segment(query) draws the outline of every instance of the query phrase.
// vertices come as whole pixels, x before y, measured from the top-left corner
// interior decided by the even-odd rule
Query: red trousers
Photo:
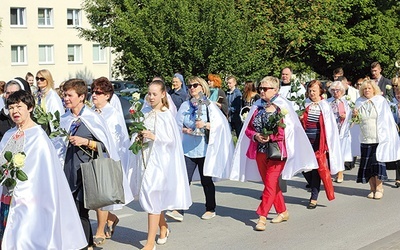
[[[281,190],[279,186],[279,177],[285,165],[285,161],[277,160],[267,159],[266,154],[264,153],[257,152],[256,159],[257,165],[264,184],[264,188],[262,196],[262,200],[256,212],[260,216],[267,216],[273,204],[277,213],[281,213],[286,211],[286,208],[283,195]]]

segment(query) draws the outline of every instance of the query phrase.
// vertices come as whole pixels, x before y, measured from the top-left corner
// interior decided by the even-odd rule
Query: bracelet
[[[90,144],[90,140],[89,138],[86,146],[88,146],[88,148]]]
[[[94,150],[95,150],[97,146],[95,141],[90,141],[90,144],[88,145],[89,149]]]

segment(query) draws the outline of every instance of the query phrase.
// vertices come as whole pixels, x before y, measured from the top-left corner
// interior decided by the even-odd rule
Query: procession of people
[[[310,194],[306,208],[316,210],[322,182],[328,201],[335,200],[334,182],[343,183],[345,170],[353,168],[357,156],[360,160],[356,183],[369,183],[369,192],[364,196],[378,201],[384,197],[383,182],[388,180],[387,169],[396,169],[396,186],[400,187],[399,86],[399,79],[395,77],[390,85],[381,74],[380,64],[374,61],[371,65],[371,78],[359,79],[354,87],[349,85],[340,68],[334,71],[334,81],[325,86],[318,80],[313,80],[304,86],[291,80],[292,70],[287,67],[282,69],[281,80],[273,76],[266,76],[258,82],[246,81],[243,96],[236,76],[226,76],[227,92],[222,91],[222,78],[216,74],[209,74],[207,80],[195,75],[185,79],[181,73],[174,74],[170,84],[158,76],[149,81],[142,105],[136,98],[130,112],[134,120],[134,127],[127,128],[119,101],[108,78],[101,77],[89,83],[81,79],[70,79],[64,82],[57,96],[50,71],[43,69],[36,73],[37,88],[20,77],[5,83],[5,90],[0,103],[0,167],[1,180],[0,235],[1,249],[90,249],[94,246],[100,246],[113,235],[120,219],[112,211],[121,209],[131,202],[138,201],[148,216],[147,240],[142,249],[151,250],[167,242],[171,232],[167,220],[183,221],[185,212],[192,204],[190,186],[193,181],[200,180],[205,199],[204,212],[199,218],[211,221],[218,213],[215,182],[222,180],[263,182],[259,207],[254,209],[257,222],[253,225],[256,231],[266,231],[267,216],[273,206],[277,215],[270,223],[279,223],[289,220],[289,212],[285,204],[282,180],[290,180],[296,175],[305,177]],[[115,179],[124,198],[94,208],[87,205],[92,195],[85,190],[90,183],[84,169],[98,159],[110,158],[123,176]],[[96,210],[97,228],[93,231],[89,217],[89,210]],[[114,195],[110,183],[105,182],[98,185],[106,194]],[[33,74],[27,74],[27,80],[33,81]],[[88,85],[92,90],[89,98]]]

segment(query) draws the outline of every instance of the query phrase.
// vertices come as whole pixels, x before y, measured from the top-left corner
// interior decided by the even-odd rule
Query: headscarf
[[[175,73],[173,77],[175,77],[179,79],[182,83],[182,88],[185,93],[188,93],[187,87],[185,83],[184,79],[182,75],[178,73]]]

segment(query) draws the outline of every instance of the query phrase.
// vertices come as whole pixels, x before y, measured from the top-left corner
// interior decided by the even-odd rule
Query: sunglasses
[[[46,79],[42,77],[36,77],[36,79],[35,77],[36,81],[45,81]]]
[[[105,92],[99,91],[95,90],[97,91],[93,91],[94,94],[99,95],[105,94]]]
[[[258,87],[259,92],[263,91],[264,92],[265,92],[271,89],[275,89],[272,87]]]
[[[398,85],[393,85],[395,84],[391,85],[394,87],[398,87]]]
[[[197,83],[192,83],[194,84],[188,84],[187,87],[188,89],[195,88],[196,88],[201,84]]]

